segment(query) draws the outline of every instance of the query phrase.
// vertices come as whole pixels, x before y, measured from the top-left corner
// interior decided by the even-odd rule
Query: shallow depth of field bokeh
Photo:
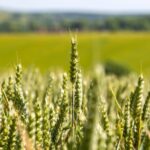
[[[84,70],[88,70],[96,63],[103,63],[110,60],[128,67],[139,73],[142,71],[145,75],[150,75],[150,58],[149,60],[150,52],[150,36],[149,32],[94,32],[90,33],[89,31],[85,33],[77,33],[78,41],[78,47],[80,58],[81,65]],[[32,65],[37,66],[43,71],[45,71],[50,68],[54,69],[57,68],[64,68],[64,69],[68,68],[69,64],[68,62],[70,54],[70,36],[69,32],[67,33],[48,33],[44,34],[32,33],[22,33],[0,34],[0,71],[8,69],[13,68],[16,63],[22,63],[25,68]]]
[[[78,0],[74,1],[66,0],[32,0],[28,1],[12,0],[0,0],[0,150],[104,150],[150,150],[150,46],[150,1],[146,0],[104,0],[88,0],[84,1]]]

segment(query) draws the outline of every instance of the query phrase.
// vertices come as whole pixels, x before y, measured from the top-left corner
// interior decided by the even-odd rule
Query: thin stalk
[[[74,142],[74,84],[72,84],[72,119],[71,117],[72,121],[71,123],[72,125],[72,138]]]

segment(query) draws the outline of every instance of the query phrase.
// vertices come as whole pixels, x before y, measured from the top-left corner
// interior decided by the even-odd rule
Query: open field
[[[78,33],[78,47],[80,58],[80,63],[82,67],[86,70],[90,68],[92,64],[100,61],[101,62],[108,60],[114,60],[114,61],[125,65],[138,72],[138,73],[142,70],[146,75],[150,75],[150,58],[149,60],[150,52],[150,33],[138,33],[134,32],[130,33],[124,32],[126,33]],[[59,67],[67,69],[69,65],[68,61],[70,54],[70,37],[69,33],[61,34],[56,34],[0,34],[0,70],[11,68],[17,63],[22,63],[24,67],[34,64],[39,67],[44,71],[49,68]]]
[[[81,43],[79,48],[81,53],[78,56],[77,42],[73,36],[70,43],[71,49],[67,51],[70,46],[63,44],[68,40],[67,35],[60,36],[60,39],[55,35],[51,37],[46,36],[26,35],[19,35],[11,36],[12,41],[7,35],[3,36],[3,42],[9,38],[10,45],[5,42],[7,49],[13,47],[11,56],[8,52],[9,62],[13,54],[15,48],[23,47],[16,52],[17,57],[27,65],[32,61],[32,63],[41,64],[41,69],[45,70],[47,65],[61,66],[65,66],[69,73],[62,71],[55,72],[55,70],[46,75],[41,74],[37,69],[24,70],[21,64],[16,65],[16,71],[10,72],[6,72],[9,76],[5,75],[5,79],[0,79],[2,83],[0,86],[0,149],[7,150],[69,150],[134,150],[150,150],[150,98],[149,81],[142,75],[130,74],[120,77],[105,73],[104,66],[94,66],[94,69],[89,69],[90,72],[82,73],[84,71],[80,67],[79,58],[82,53],[83,62],[81,58],[81,60],[85,69],[91,68],[89,64],[95,64],[98,59],[105,60],[111,57],[121,62],[134,62],[134,59],[126,60],[125,51],[129,52],[123,47],[127,46],[132,56],[138,52],[132,52],[130,48],[139,50],[141,55],[140,60],[144,56],[138,47],[133,46],[142,43],[143,38],[143,34],[136,36],[130,34],[122,36],[119,34],[114,35],[112,34],[108,35],[104,34],[100,35],[94,33],[90,35],[83,34],[79,36]],[[123,55],[119,50],[122,44]],[[128,40],[128,44],[124,42]],[[61,46],[65,47],[63,50]]]

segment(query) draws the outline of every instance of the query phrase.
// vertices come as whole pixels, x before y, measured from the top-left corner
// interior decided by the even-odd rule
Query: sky
[[[44,11],[42,12],[51,11],[68,11],[77,12],[75,11],[84,12],[90,12],[99,13],[97,12],[103,13],[101,12],[110,13],[150,13],[150,0],[0,0],[0,9],[12,11],[34,12],[39,12]]]

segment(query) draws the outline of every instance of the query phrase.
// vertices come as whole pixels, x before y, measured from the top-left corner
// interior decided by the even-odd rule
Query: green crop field
[[[94,63],[107,61],[108,60],[112,60],[118,63],[128,66],[139,73],[142,70],[146,75],[150,75],[150,58],[149,60],[150,52],[150,33],[122,32],[117,33],[77,33],[78,39],[78,46],[80,57],[80,62],[82,67],[87,71]],[[39,67],[43,72],[49,68],[68,68],[69,64],[68,61],[70,54],[70,37],[69,33],[62,34],[58,33],[42,34],[33,34],[27,33],[29,34],[0,34],[0,70],[8,69],[13,67],[17,63],[21,63],[25,67],[29,66],[33,64]]]
[[[150,98],[149,79],[140,74],[129,73],[125,75],[125,69],[119,65],[113,66],[115,63],[103,66],[96,65],[93,70],[89,68],[93,65],[96,64],[98,60],[103,61],[110,59],[128,65],[132,68],[138,69],[142,68],[144,72],[148,74],[146,64],[148,65],[148,44],[149,36],[141,33],[139,34],[124,33],[112,34],[85,33],[79,35],[79,45],[80,53],[78,52],[76,36],[69,38],[67,34],[63,35],[28,35],[5,35],[1,36],[1,43],[2,63],[8,63],[8,68],[17,61],[16,70],[11,72],[8,70],[1,75],[0,82],[0,150],[91,150],[150,150]],[[26,66],[34,63],[40,66],[43,71],[49,67],[53,67],[52,71],[46,75],[41,74],[36,68],[25,69],[20,63],[21,62]],[[110,75],[109,69],[115,71],[122,71],[124,76],[120,76],[115,72],[117,74]],[[66,71],[54,71],[56,66],[62,67]],[[143,68],[138,66],[139,61],[143,61]],[[83,71],[89,69],[89,73]],[[81,64],[85,69],[80,68]]]

